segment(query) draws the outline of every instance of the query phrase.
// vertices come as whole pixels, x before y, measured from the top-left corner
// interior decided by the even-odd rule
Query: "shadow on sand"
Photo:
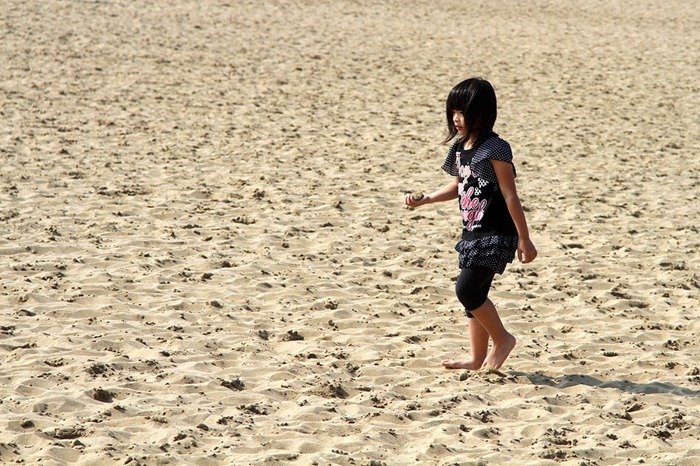
[[[565,388],[578,385],[583,385],[600,388],[615,388],[629,393],[642,394],[671,394],[692,397],[700,396],[700,390],[694,390],[669,383],[661,382],[637,383],[625,380],[619,381],[602,381],[588,375],[576,374],[565,375],[554,377],[542,374],[521,372],[517,371],[507,371],[508,375],[515,377],[526,377],[532,383],[536,385],[543,385],[558,388]]]

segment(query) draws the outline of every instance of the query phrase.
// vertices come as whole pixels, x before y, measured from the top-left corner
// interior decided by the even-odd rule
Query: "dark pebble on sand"
[[[222,380],[221,382],[221,386],[237,391],[241,391],[245,389],[245,385],[239,378],[232,380]]]
[[[292,330],[291,330],[287,332],[287,333],[283,338],[284,341],[299,341],[304,340],[304,337],[296,331]]]
[[[23,419],[20,424],[20,428],[21,427],[25,429],[30,428],[35,426],[35,423],[34,425],[33,421],[27,419]]]
[[[92,397],[94,399],[97,401],[108,403],[108,402],[112,402],[114,394],[106,390],[99,388],[93,390]]]

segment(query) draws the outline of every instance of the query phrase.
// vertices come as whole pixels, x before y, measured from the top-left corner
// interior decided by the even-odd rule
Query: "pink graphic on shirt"
[[[471,170],[469,165],[462,165],[461,162],[461,152],[457,152],[456,155],[456,165],[458,168],[458,172],[460,177],[464,178],[465,180],[469,178],[472,174]]]
[[[468,231],[472,231],[474,229],[475,223],[479,221],[483,218],[484,212],[487,202],[486,200],[482,200],[477,197],[471,197],[474,193],[474,188],[472,185],[466,192],[462,194],[460,202],[461,204],[461,212],[463,220],[467,223],[466,227]]]
[[[465,180],[469,178],[472,174],[470,167],[468,165],[464,165],[459,167],[459,176],[460,176],[465,179]]]

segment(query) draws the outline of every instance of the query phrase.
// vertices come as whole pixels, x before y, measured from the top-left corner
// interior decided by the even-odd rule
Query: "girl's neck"
[[[468,138],[467,136],[463,136],[461,140],[464,149],[467,150],[475,148],[479,144],[492,136],[497,136],[497,134],[492,131],[488,132],[490,133],[485,134],[480,137],[479,136],[475,136]]]
[[[468,150],[474,147],[476,141],[472,138],[467,139],[467,137],[463,137],[462,142],[463,148],[466,150]]]

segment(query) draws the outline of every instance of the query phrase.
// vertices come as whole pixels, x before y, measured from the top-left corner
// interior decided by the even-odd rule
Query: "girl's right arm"
[[[455,199],[458,197],[458,177],[455,177],[453,181],[447,184],[438,190],[424,196],[420,201],[416,201],[412,198],[410,193],[406,194],[405,199],[405,204],[410,207],[417,207],[431,203],[447,201]]]

